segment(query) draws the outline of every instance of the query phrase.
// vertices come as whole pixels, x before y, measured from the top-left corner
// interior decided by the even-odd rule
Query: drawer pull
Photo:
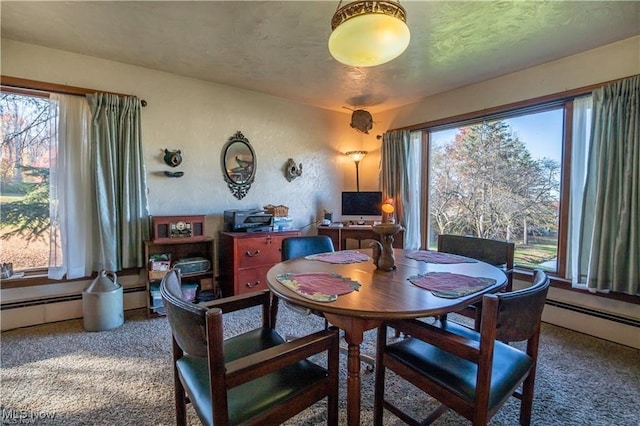
[[[260,285],[260,281],[258,280],[259,281],[255,281],[257,282],[253,284],[249,282],[247,284],[246,282],[246,287],[250,288],[254,288]]]
[[[250,251],[246,251],[246,255],[250,257],[254,257],[260,254],[260,250],[256,250],[252,252]]]

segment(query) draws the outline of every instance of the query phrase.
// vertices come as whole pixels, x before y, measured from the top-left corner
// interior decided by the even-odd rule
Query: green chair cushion
[[[327,370],[311,362],[305,360],[283,369],[234,388],[228,391],[228,404],[230,424],[238,424],[244,422],[271,407],[281,404],[304,389],[327,376]],[[209,380],[208,365],[208,359],[186,355],[176,362],[178,373],[185,389],[201,421],[206,425],[213,425],[213,418]],[[284,341],[275,331],[266,329],[259,329],[225,340],[225,361],[228,362],[270,347],[276,346]]]
[[[455,394],[470,402],[474,401],[477,375],[477,364],[455,356],[423,341],[409,337],[397,343],[390,344],[387,349],[387,355],[396,359]],[[533,359],[523,352],[501,342],[495,342],[489,404],[489,410],[496,408],[512,391],[526,370],[530,368],[533,363]],[[447,321],[444,329],[476,341],[480,340],[479,333],[466,327]]]

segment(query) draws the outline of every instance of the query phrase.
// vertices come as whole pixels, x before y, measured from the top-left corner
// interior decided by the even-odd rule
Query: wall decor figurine
[[[181,164],[182,160],[181,150],[178,150],[170,151],[166,148],[164,151],[164,156],[163,158],[165,163],[171,167],[176,167]]]
[[[290,182],[302,175],[302,164],[296,165],[296,162],[291,158],[289,158],[284,167],[284,172],[286,179]]]

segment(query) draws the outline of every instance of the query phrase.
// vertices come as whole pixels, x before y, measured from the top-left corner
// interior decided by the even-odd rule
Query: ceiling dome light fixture
[[[336,60],[346,65],[358,67],[368,67],[380,65],[395,59],[405,51],[410,41],[410,32],[406,22],[406,10],[396,1],[381,1],[357,0],[340,7],[341,0],[331,22],[332,32],[329,38],[328,46],[331,54]]]

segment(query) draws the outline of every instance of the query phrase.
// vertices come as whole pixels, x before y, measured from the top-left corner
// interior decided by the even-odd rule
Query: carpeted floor
[[[3,424],[23,422],[46,425],[174,425],[173,386],[171,359],[170,330],[165,317],[146,318],[144,311],[127,311],[125,324],[117,329],[95,333],[84,332],[81,319],[3,332],[1,336],[1,398]],[[553,326],[544,324],[542,334],[533,415],[533,425],[597,425],[640,426],[640,351]],[[314,316],[303,317],[281,306],[277,326],[283,334],[301,334],[323,328],[322,320]],[[434,401],[390,376],[388,389],[404,404],[424,413],[435,406]],[[373,375],[362,370],[362,425],[372,425]],[[319,403],[292,419],[287,425],[324,425],[325,412],[324,403]],[[257,310],[242,314],[234,314],[226,323],[227,330],[234,333],[253,328]],[[491,421],[491,425],[517,425],[518,402],[513,400],[508,402]],[[346,424],[345,407],[346,358],[341,356],[340,424]],[[452,425],[469,424],[462,418],[450,412],[437,421],[435,425]],[[368,331],[363,346],[364,352],[373,354],[375,333]],[[385,425],[403,424],[386,412]],[[196,416],[190,411],[190,424],[199,424]]]

